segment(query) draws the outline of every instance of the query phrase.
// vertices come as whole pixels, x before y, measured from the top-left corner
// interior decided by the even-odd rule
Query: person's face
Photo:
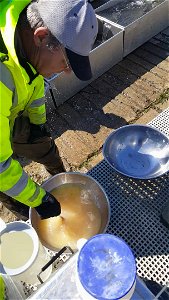
[[[37,49],[38,49],[36,57],[36,69],[39,73],[40,74],[46,78],[51,77],[53,74],[62,72],[69,73],[71,72],[71,68],[64,48],[60,44],[56,47],[52,45],[49,44],[47,35],[42,29],[41,35],[39,34],[37,35],[37,39],[34,40],[39,43]]]

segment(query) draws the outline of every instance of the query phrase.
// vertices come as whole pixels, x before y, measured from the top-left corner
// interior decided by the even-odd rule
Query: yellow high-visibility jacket
[[[2,275],[0,275],[0,300],[5,300],[5,285]]]
[[[0,191],[25,204],[31,207],[35,207],[41,204],[45,191],[31,180],[24,170],[22,168],[18,161],[14,160],[11,156],[13,152],[11,145],[11,138],[14,122],[19,113],[23,111],[26,111],[31,123],[36,124],[42,124],[46,122],[46,115],[44,95],[44,81],[42,76],[37,74],[36,70],[27,62],[23,64],[20,61],[17,56],[14,44],[14,39],[15,31],[20,12],[32,1],[29,0],[0,0],[0,31],[1,35],[0,44]]]

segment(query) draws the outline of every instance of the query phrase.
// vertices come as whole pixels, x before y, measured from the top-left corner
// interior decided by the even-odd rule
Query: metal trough
[[[115,24],[119,26],[123,29],[124,37],[124,42],[123,57],[124,57],[158,33],[164,29],[168,26],[169,18],[168,12],[169,4],[169,0],[150,0],[152,1],[144,0],[111,0],[96,9],[95,10],[96,14],[105,18],[109,22],[114,25]]]
[[[111,24],[103,18],[98,16],[98,20],[99,30],[93,49],[90,53],[90,59],[93,75],[92,80],[84,82],[77,79],[73,72],[68,75],[63,72],[58,77],[51,81],[51,86],[55,103],[58,106],[74,95],[86,86],[91,82],[100,76],[118,62],[122,60],[123,56],[123,29],[116,24]],[[48,91],[46,96],[48,99],[49,93]]]

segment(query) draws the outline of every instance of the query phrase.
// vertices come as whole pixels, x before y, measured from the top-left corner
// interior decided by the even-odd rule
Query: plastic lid
[[[133,285],[135,281],[136,275],[136,266],[134,257],[131,250],[127,244],[121,239],[113,235],[109,234],[98,234],[87,241],[81,249],[78,257],[77,268],[79,279],[83,287],[87,292],[95,298],[100,299],[112,299],[118,299],[125,296],[129,292]]]
[[[9,268],[4,265],[1,262],[0,265],[0,273],[5,274],[11,275],[16,275],[21,273],[28,269],[32,264],[34,262],[38,252],[39,248],[39,240],[36,232],[33,227],[26,223],[22,221],[15,221],[6,224],[6,228],[4,229],[2,233],[9,233],[11,234],[17,232],[23,232],[27,234],[31,239],[33,243],[32,253],[31,251],[27,261],[21,266],[17,268]],[[21,251],[23,251],[23,246],[24,246],[21,242]],[[13,250],[9,249],[9,255],[11,250],[12,251]],[[21,253],[18,253],[18,258],[20,254]]]

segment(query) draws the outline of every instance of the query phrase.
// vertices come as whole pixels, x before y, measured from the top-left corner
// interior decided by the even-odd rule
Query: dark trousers
[[[18,119],[16,125],[14,129],[13,141],[12,146],[14,154],[18,156],[27,158],[37,162],[43,164],[49,173],[53,175],[65,171],[62,161],[59,155],[59,152],[57,148],[53,139],[45,132],[39,131],[39,138],[38,136],[38,132],[34,133],[30,125],[28,118],[23,118]],[[13,199],[0,191],[0,200],[6,208],[12,212],[20,219],[24,220],[28,219],[29,215],[29,207]],[[43,133],[45,134],[43,137]]]

